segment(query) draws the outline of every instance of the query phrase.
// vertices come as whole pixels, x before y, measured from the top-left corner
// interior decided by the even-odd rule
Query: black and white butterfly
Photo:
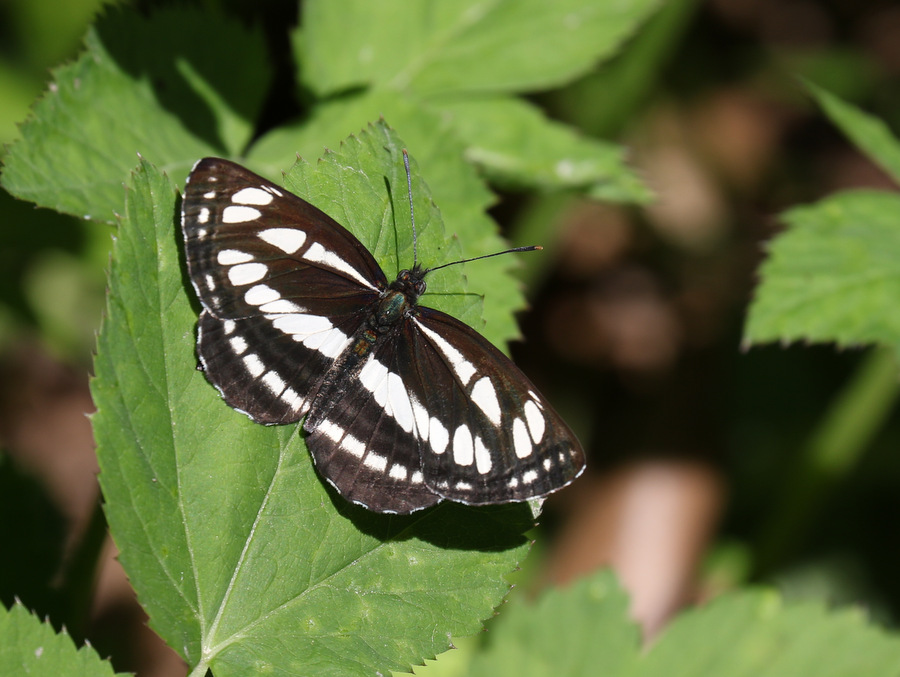
[[[446,313],[417,305],[429,271],[416,264],[390,284],[373,256],[355,236],[315,206],[231,161],[207,157],[196,163],[187,181],[182,206],[182,224],[189,275],[203,307],[198,326],[198,350],[202,368],[228,404],[261,424],[287,424],[305,418],[306,441],[319,473],[347,499],[378,512],[409,513],[446,499],[476,505],[518,501],[546,495],[572,482],[584,469],[584,454],[573,433],[522,372],[510,360],[474,330]]]

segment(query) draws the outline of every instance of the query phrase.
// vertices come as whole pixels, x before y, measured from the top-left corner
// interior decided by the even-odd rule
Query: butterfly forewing
[[[568,484],[584,470],[584,454],[571,431],[516,366],[475,331],[447,314],[416,305],[426,274],[419,268],[404,272],[391,286],[370,252],[352,234],[311,204],[232,162],[208,157],[195,165],[185,189],[182,219],[189,275],[204,308],[198,326],[198,351],[205,373],[229,405],[266,424],[290,423],[303,417],[307,443],[318,470],[345,498],[380,512],[408,513],[447,499],[476,505],[516,501],[542,496]]]
[[[298,421],[308,409],[319,383],[365,318],[387,280],[371,255],[354,236],[317,208],[235,163],[208,157],[195,165],[187,183],[183,200],[182,221],[189,274],[204,308],[199,324],[198,351],[207,375],[230,405],[265,425]]]
[[[234,163],[222,159],[206,158],[196,164],[189,177],[183,201],[182,222],[190,277],[202,304],[220,318],[234,318],[294,311],[292,303],[324,316],[349,308],[357,310],[377,297],[387,281],[378,264],[357,238],[319,209],[282,188]]]

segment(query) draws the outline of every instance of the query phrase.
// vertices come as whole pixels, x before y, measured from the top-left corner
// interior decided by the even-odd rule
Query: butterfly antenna
[[[513,248],[506,250],[476,257],[460,260],[447,263],[427,269],[425,272],[429,273],[439,269],[454,265],[492,257],[510,253],[530,251],[543,250],[543,246],[533,245]]]
[[[414,256],[413,267],[414,271],[417,267],[417,237],[414,214],[410,166],[408,153],[406,149],[402,149],[403,160],[406,173],[408,189],[408,194],[413,237],[413,252]],[[509,253],[529,251],[542,250],[542,246],[528,246],[518,247],[486,255],[450,262],[425,270],[424,273],[428,273],[449,266],[464,263]]]
[[[414,215],[410,166],[408,153],[406,149],[402,149],[402,151],[408,186],[408,195],[413,238],[413,251],[414,255],[413,270],[415,270],[417,266],[417,236]]]

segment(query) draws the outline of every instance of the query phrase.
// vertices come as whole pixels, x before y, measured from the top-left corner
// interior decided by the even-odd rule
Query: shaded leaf
[[[270,76],[261,36],[213,13],[181,8],[160,10],[147,19],[130,10],[111,10],[90,28],[85,39],[86,51],[74,62],[56,69],[51,87],[35,105],[33,116],[22,126],[21,137],[8,149],[2,184],[13,195],[62,212],[108,222],[123,208],[123,186],[139,154],[182,180],[198,157],[214,154],[237,154],[249,142]]]
[[[727,593],[707,604],[681,613],[647,648],[642,645],[637,627],[628,618],[628,601],[609,571],[600,571],[567,588],[546,591],[534,604],[512,600],[488,627],[482,649],[475,653],[465,675],[500,677],[542,677],[551,675],[621,677],[795,677],[802,674],[829,677],[890,677],[900,671],[900,638],[868,623],[859,609],[829,611],[820,603],[785,603],[776,592],[760,590]],[[440,659],[433,666],[415,671],[423,677],[441,674]]]
[[[573,128],[551,121],[536,107],[524,100],[506,96],[463,100],[442,104],[441,109],[452,116],[453,126],[466,145],[466,156],[485,171],[490,178],[500,185],[515,187],[570,188],[588,188],[602,193],[603,199],[640,203],[649,202],[651,195],[648,190],[625,164],[624,151],[620,146],[580,135]]]
[[[795,677],[799,675],[814,675],[818,677],[895,676],[900,668],[900,638],[868,624],[862,611],[852,609],[829,611],[820,603],[787,604],[773,591],[745,591],[726,594],[706,606],[690,610],[678,617],[653,645],[634,673],[635,677],[693,677],[700,675],[735,677],[762,675],[769,677]]]
[[[513,675],[564,675],[574,677],[581,675],[627,675],[636,658],[640,639],[638,627],[627,619],[628,600],[611,571],[602,571],[567,588],[547,591],[533,604],[518,597],[503,607],[499,616],[488,628],[486,650],[476,655],[469,669],[470,677]]]
[[[93,648],[87,645],[77,649],[71,637],[64,631],[58,634],[48,622],[42,622],[20,604],[16,604],[8,610],[0,605],[0,675],[22,675],[56,677],[62,676],[105,677],[115,674],[110,663],[101,659]]]
[[[807,87],[833,123],[874,162],[878,164],[892,177],[895,182],[900,183],[900,142],[890,130],[884,121],[868,114],[841,99],[822,88],[807,81]]]
[[[304,4],[303,29],[295,44],[305,84],[321,95],[362,85],[371,85],[396,90],[408,89],[423,94],[502,91],[528,91],[560,85],[584,73],[602,59],[610,56],[659,3],[655,0],[631,0],[627,2],[586,2],[582,0],[562,0],[552,3],[541,0],[442,0],[426,3],[411,3],[395,0],[376,2],[357,0],[338,3],[316,0]]]

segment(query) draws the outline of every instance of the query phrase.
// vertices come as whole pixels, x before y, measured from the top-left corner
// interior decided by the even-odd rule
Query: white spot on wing
[[[204,199],[213,199],[216,195],[215,191],[207,191],[209,192],[203,194]]]
[[[411,475],[410,482],[414,484],[422,484],[424,480],[422,472],[417,470]]]
[[[208,223],[210,212],[209,208],[204,207],[199,210],[197,219],[199,223],[204,224]],[[198,234],[201,238],[205,236],[206,232],[205,230],[201,230]]]
[[[292,388],[286,388],[281,395],[281,399],[295,410],[300,410],[304,404],[303,398]]]
[[[259,306],[279,300],[280,296],[278,292],[265,284],[260,284],[252,287],[245,293],[244,298],[245,302],[251,305],[255,305]]]
[[[529,389],[527,392],[538,408],[539,408],[542,412],[544,408],[540,401],[539,395],[533,391]]]
[[[235,329],[236,325],[234,320],[226,320],[223,324],[223,329],[226,334],[232,334]]]
[[[275,371],[268,371],[261,379],[271,393],[277,396],[280,396],[287,386],[284,381]]]
[[[412,406],[407,392],[400,377],[396,374],[390,371],[371,354],[359,373],[360,383],[372,394],[377,404],[383,408],[387,414],[393,417],[405,432],[412,432],[414,421]]]
[[[476,467],[479,473],[484,474],[488,473],[491,469],[492,465],[492,461],[489,450],[485,446],[480,437],[476,436],[474,440],[474,451]]]
[[[235,336],[229,339],[231,347],[235,354],[240,355],[245,352],[248,346],[246,342],[243,337],[239,336]]]
[[[429,424],[429,429],[430,445],[435,454],[443,454],[449,441],[449,435],[446,429],[436,418],[432,417]]]
[[[491,381],[488,377],[483,377],[475,383],[470,397],[483,412],[493,424],[499,426],[501,421],[501,410],[494,387]]]
[[[217,257],[217,262],[221,265],[234,265],[248,262],[253,260],[253,256],[245,252],[233,249],[225,249],[218,252]]]
[[[318,350],[327,357],[335,358],[343,352],[352,339],[336,328],[332,328],[323,342],[317,346]],[[305,340],[304,344],[309,345]]]
[[[222,223],[243,223],[255,220],[261,216],[261,212],[257,209],[252,207],[239,205],[232,205],[225,208],[222,213]]]
[[[333,442],[352,455],[358,458],[362,458],[366,447],[356,438],[351,435],[348,435],[344,429],[333,422],[328,420],[323,420],[318,426],[317,431],[320,431]]]
[[[333,328],[328,331],[310,335],[301,342],[307,347],[316,350],[326,356],[331,358],[335,358],[342,352],[350,340],[343,332],[336,328]],[[298,340],[296,336],[293,339]]]
[[[265,368],[258,356],[254,353],[249,353],[242,358],[245,366],[252,376],[257,377],[261,375],[265,370]]]
[[[467,466],[472,465],[474,458],[474,449],[472,436],[467,425],[463,424],[456,429],[453,439],[453,457],[455,462],[460,465]]]
[[[345,430],[330,420],[323,420],[319,425],[317,429],[319,431],[335,443],[339,443],[343,437]]]
[[[359,373],[359,378],[362,385],[370,392],[374,394],[384,381],[387,376],[388,371],[385,366],[375,359],[373,355],[370,356]]]
[[[513,422],[513,436],[514,448],[517,458],[527,458],[532,452],[533,448],[531,441],[525,422],[520,418],[516,418]]]
[[[541,441],[545,432],[545,423],[543,415],[541,411],[534,400],[526,400],[524,407],[525,416],[531,438],[536,445]]]
[[[414,395],[410,394],[410,399],[415,419],[417,435],[422,441],[427,441],[428,437],[429,416],[426,410]]]
[[[274,196],[261,188],[251,187],[246,187],[233,194],[232,201],[237,204],[248,205],[257,205],[262,206],[267,205],[273,201]]]
[[[277,314],[298,313],[302,313],[305,309],[288,300],[282,299],[276,300],[260,305],[260,311],[267,314]]]
[[[301,342],[307,347],[317,351],[328,357],[337,357],[344,349],[351,339],[339,329],[334,327],[326,317],[300,313],[277,315],[266,315],[275,328],[292,337],[294,341]]]
[[[365,445],[357,438],[351,435],[345,435],[341,444],[341,448],[357,458],[362,458],[365,452]]]
[[[400,464],[395,464],[391,468],[389,474],[391,478],[396,480],[403,481],[407,479],[408,473],[407,468]]]
[[[416,324],[435,344],[449,362],[453,370],[465,386],[476,372],[475,367],[454,347],[447,341],[437,333],[429,329],[417,320],[414,320]]]
[[[384,456],[371,451],[363,458],[363,464],[371,469],[382,472],[387,468],[387,458]]]
[[[366,287],[373,290],[378,290],[371,283],[349,264],[334,253],[325,249],[320,243],[316,242],[309,247],[302,257],[308,260],[320,263],[334,270],[344,273]]]
[[[410,399],[402,380],[400,376],[390,371],[387,378],[388,398],[388,413],[392,415],[404,431],[408,433],[412,432],[414,420]]]
[[[522,476],[522,482],[525,484],[531,484],[536,480],[538,476],[537,472],[533,469],[528,469]]]
[[[305,232],[301,230],[289,228],[270,228],[259,232],[258,236],[266,242],[288,254],[294,254],[305,242],[307,237]]]
[[[231,267],[228,271],[228,277],[232,284],[236,286],[241,286],[257,282],[267,274],[268,270],[267,265],[260,263],[243,263]]]
[[[298,340],[302,340],[309,336],[327,331],[331,329],[333,325],[326,317],[314,315],[298,313],[275,316],[272,321],[274,326],[285,334],[289,334],[293,336]]]

